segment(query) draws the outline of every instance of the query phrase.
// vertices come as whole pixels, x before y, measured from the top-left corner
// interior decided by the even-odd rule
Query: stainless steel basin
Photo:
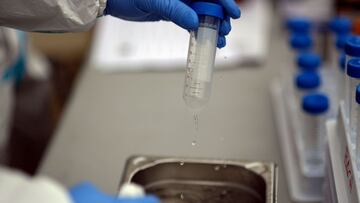
[[[154,157],[152,156],[136,156],[130,158],[127,162],[121,183],[132,182],[143,186],[147,193],[156,195],[161,199],[162,203],[232,203],[272,203],[276,202],[277,181],[276,180],[277,167],[274,163],[252,162],[243,162],[231,160],[222,160],[202,159],[180,158]]]

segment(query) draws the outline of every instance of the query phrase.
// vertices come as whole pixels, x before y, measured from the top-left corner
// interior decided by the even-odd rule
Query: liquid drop
[[[180,194],[180,199],[183,200],[185,199],[183,198],[185,198],[183,193]]]
[[[219,171],[220,170],[220,166],[215,166],[214,169],[215,171]]]
[[[191,145],[192,143],[192,146],[196,147],[195,146],[197,145],[197,141],[193,140],[195,141],[192,141]]]
[[[180,162],[180,165],[183,166],[185,164],[182,160],[182,162]]]
[[[200,130],[199,129],[199,117],[197,113],[194,113],[193,118],[194,116],[194,126],[196,131]]]

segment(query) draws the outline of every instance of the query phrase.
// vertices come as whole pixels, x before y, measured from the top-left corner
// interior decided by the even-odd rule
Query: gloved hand
[[[104,10],[105,15],[110,15],[127,20],[134,21],[151,21],[168,20],[173,22],[183,28],[189,30],[194,30],[198,27],[199,23],[198,17],[194,10],[189,7],[189,4],[193,1],[189,0],[107,0],[107,5],[105,11]],[[238,6],[234,0],[219,0],[226,12],[226,16],[222,23],[220,27],[219,34],[218,47],[221,48],[226,45],[225,36],[231,31],[230,17],[236,19],[240,17],[240,10]]]
[[[88,182],[84,182],[77,185],[76,185],[70,189],[70,195],[73,201],[73,203],[160,203],[160,202],[156,197],[152,196],[148,196],[141,198],[120,198],[120,199],[113,196],[110,196],[104,193],[99,190],[92,184]]]

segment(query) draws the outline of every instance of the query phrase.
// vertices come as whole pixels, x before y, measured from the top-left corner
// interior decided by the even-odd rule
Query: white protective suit
[[[64,32],[83,31],[88,29],[93,26],[97,18],[103,14],[106,4],[106,0],[1,0],[0,5],[0,26],[14,28],[29,31],[54,32]],[[67,191],[64,187],[49,178],[43,177],[32,178],[21,173],[0,167],[0,203],[72,203]],[[5,43],[0,43],[0,73],[3,74],[5,69],[11,62],[10,57],[2,57],[1,53],[10,53],[7,48],[9,48],[9,40]],[[3,31],[8,29],[0,28],[0,42],[4,39],[4,35]],[[0,128],[0,138],[4,137]],[[0,91],[3,86],[0,85]],[[5,116],[0,114],[0,122],[1,116]]]
[[[33,1],[25,0],[1,0],[0,5],[0,26],[10,27],[27,31],[61,32],[82,31],[89,29],[94,24],[97,17],[102,16],[106,6],[106,0],[31,0]]]

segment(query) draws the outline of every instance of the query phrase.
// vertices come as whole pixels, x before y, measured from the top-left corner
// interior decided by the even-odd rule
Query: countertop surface
[[[269,161],[277,163],[279,167],[279,175],[278,202],[283,203],[290,202],[281,156],[269,90],[270,82],[278,75],[281,68],[290,64],[287,59],[289,55],[284,34],[274,25],[271,38],[269,56],[262,66],[254,67],[244,67],[227,70],[217,71],[214,76],[211,100],[199,115],[199,128],[196,132],[194,125],[193,113],[187,109],[182,98],[184,78],[184,72],[154,72],[106,74],[98,71],[89,65],[83,72],[76,86],[61,123],[39,170],[39,174],[51,176],[68,187],[82,180],[91,180],[106,192],[116,193],[125,163],[129,156],[138,154],[189,157],[199,157],[244,160],[250,160]],[[198,143],[194,146],[191,144],[194,140]]]

